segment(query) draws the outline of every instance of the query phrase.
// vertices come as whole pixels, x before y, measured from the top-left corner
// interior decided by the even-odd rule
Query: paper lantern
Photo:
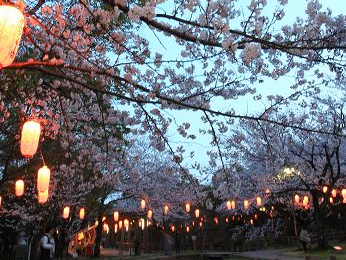
[[[40,191],[38,191],[38,202],[41,204],[43,204],[47,202],[48,200],[49,193],[48,189],[42,192]]]
[[[146,202],[143,198],[141,201],[141,210],[143,210],[144,211],[146,206]]]
[[[244,209],[247,209],[249,206],[249,201],[248,200],[244,200]]]
[[[303,201],[303,206],[306,207],[308,206],[309,200],[308,196],[304,196]]]
[[[15,58],[16,54],[18,50],[22,35],[24,26],[24,16],[20,10],[13,6],[7,5],[0,5],[0,41],[1,45],[0,52],[0,69],[8,66],[12,63]]]
[[[0,196],[0,206],[2,206],[2,196]]]
[[[342,189],[341,193],[343,197],[344,201],[346,198],[346,189]]]
[[[118,229],[118,224],[115,224],[114,227],[114,233],[117,233]]]
[[[70,212],[70,207],[66,206],[65,206],[63,210],[63,219],[65,219],[69,218]]]
[[[171,227],[171,231],[174,232],[175,230],[175,226],[173,224]]]
[[[190,211],[190,204],[188,203],[186,203],[185,208],[186,212],[189,213]]]
[[[151,219],[153,215],[153,211],[152,210],[148,210],[147,215],[148,218]]]
[[[270,189],[267,188],[265,191],[266,194],[270,194]]]
[[[142,217],[141,222],[141,227],[143,231],[145,227],[145,221]]]
[[[85,217],[85,209],[83,208],[81,208],[79,212],[79,217],[82,221]]]
[[[115,222],[116,220],[116,223],[119,219],[119,212],[117,211],[115,211],[113,215],[114,219]]]
[[[218,218],[216,217],[214,217],[214,221],[217,226],[218,224]]]
[[[250,224],[253,225],[254,223],[253,219],[250,219]]]
[[[124,222],[124,226],[126,230],[127,232],[129,228],[129,220],[125,219]]]
[[[108,235],[109,231],[109,225],[106,223],[104,223],[103,225],[103,229]]]
[[[104,222],[106,220],[106,216],[103,216],[102,218],[102,222]]]
[[[195,222],[193,220],[192,222],[192,226],[195,226]]]
[[[294,200],[296,204],[299,204],[300,200],[300,198],[298,194],[297,193],[294,197]]]
[[[334,201],[333,197],[330,197],[329,200],[332,205],[334,202]]]
[[[199,227],[202,228],[203,226],[203,222],[201,220],[199,223]]]
[[[169,209],[168,205],[165,205],[164,208],[164,214],[167,215],[169,211]]]
[[[225,219],[226,224],[227,223],[229,222],[229,218],[227,216]]]
[[[24,193],[24,181],[22,180],[17,180],[15,184],[15,195],[19,197],[23,195]]]
[[[236,203],[233,199],[231,202],[231,208],[234,209],[236,208]]]
[[[39,192],[44,192],[48,190],[49,189],[50,175],[50,170],[47,166],[43,166],[43,167],[39,169],[38,173],[37,182],[37,188]]]
[[[232,205],[230,200],[229,199],[226,203],[226,206],[228,210],[231,210],[232,209]]]
[[[262,205],[262,201],[261,197],[258,197],[256,198],[257,206],[261,206]]]
[[[196,209],[195,212],[195,217],[198,218],[199,218],[200,214],[200,210],[198,209]]]
[[[24,157],[32,157],[36,152],[38,147],[40,134],[41,131],[41,127],[39,123],[35,121],[28,121],[24,123],[22,130],[21,137],[21,141],[20,145],[21,153]]]
[[[332,193],[331,191],[332,195],[332,196],[334,199],[337,195],[337,190],[336,189],[332,189]]]
[[[186,232],[189,233],[190,231],[190,227],[188,226],[186,226]]]
[[[119,226],[119,230],[121,230],[123,225],[123,222],[121,220],[118,222]]]
[[[328,187],[327,186],[323,186],[322,191],[324,192],[322,193],[327,193],[328,189]]]

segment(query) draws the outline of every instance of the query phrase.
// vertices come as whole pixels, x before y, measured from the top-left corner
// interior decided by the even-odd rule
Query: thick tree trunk
[[[98,216],[98,226],[96,228],[95,248],[94,253],[94,257],[99,257],[100,255],[100,248],[102,236],[102,225],[103,211],[103,207],[101,206],[99,207]]]
[[[314,215],[314,221],[315,221],[318,238],[318,247],[321,248],[325,248],[328,246],[328,242],[327,237],[325,233],[325,227],[322,214],[321,213],[321,209],[318,201],[318,197],[317,194],[312,194],[313,201]]]

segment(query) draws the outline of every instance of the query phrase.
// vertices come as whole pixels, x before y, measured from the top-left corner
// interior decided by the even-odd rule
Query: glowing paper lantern
[[[202,228],[203,224],[203,222],[199,222],[199,227]]]
[[[307,208],[309,201],[309,200],[308,196],[304,196],[303,201],[303,205],[306,209]]]
[[[23,195],[24,193],[24,181],[22,180],[17,180],[15,184],[15,195],[19,197]]]
[[[270,194],[270,189],[267,188],[265,191],[266,194]]]
[[[104,223],[103,225],[103,229],[108,235],[109,231],[109,225],[106,223]]]
[[[65,219],[69,218],[70,211],[70,207],[66,206],[65,206],[63,210],[63,219]]]
[[[258,197],[256,198],[257,206],[261,206],[262,204],[262,202],[261,197]]]
[[[0,196],[0,206],[2,206],[2,196]]]
[[[119,228],[121,231],[123,224],[123,222],[121,220],[117,223],[119,223]]]
[[[299,204],[300,200],[300,198],[298,194],[297,193],[294,197],[294,200],[296,204]]]
[[[327,186],[323,186],[323,190],[322,188],[323,193],[327,193],[328,189],[328,187]]]
[[[125,219],[124,222],[124,226],[126,230],[127,232],[129,228],[129,220]]]
[[[332,196],[334,199],[337,195],[337,190],[335,189],[333,189],[331,193],[332,193]]]
[[[102,222],[104,222],[106,220],[106,216],[103,216],[102,218]]]
[[[114,219],[115,222],[116,220],[116,223],[119,219],[119,212],[117,211],[115,211],[113,215]]]
[[[195,217],[198,218],[199,218],[200,214],[200,210],[198,209],[196,209],[195,212]]]
[[[341,193],[343,197],[343,199],[346,199],[346,189],[342,189]]]
[[[43,204],[47,202],[48,200],[49,192],[48,194],[48,189],[42,192],[40,191],[38,191],[38,202],[41,204]]]
[[[250,219],[250,224],[253,225],[254,223],[253,219]]]
[[[248,200],[244,200],[244,207],[246,210],[249,206],[249,201]]]
[[[0,5],[0,40],[1,44],[0,53],[0,69],[8,66],[12,63],[15,58],[21,39],[23,31],[24,23],[24,17],[21,11],[13,6],[7,5]]]
[[[85,209],[83,208],[81,208],[79,212],[79,217],[82,221],[85,217]]]
[[[189,213],[190,211],[190,204],[188,203],[186,203],[185,208],[186,212]]]
[[[50,170],[47,166],[43,166],[43,167],[39,169],[38,173],[37,184],[37,188],[39,192],[44,192],[49,189],[50,175]]]
[[[214,221],[217,226],[218,224],[218,218],[216,217],[214,217]]]
[[[38,122],[34,121],[28,121],[24,123],[21,135],[21,145],[20,143],[21,154],[25,157],[32,157],[36,152],[38,147],[41,128],[40,124]]]
[[[173,224],[171,227],[171,231],[174,232],[175,230],[175,226]]]
[[[231,200],[230,202],[229,199],[226,203],[226,206],[228,210],[231,210],[232,208]]]
[[[139,221],[141,222],[141,227],[143,231],[145,227],[145,220],[143,218]]]
[[[190,231],[190,227],[188,226],[186,226],[186,232],[189,233]]]
[[[335,203],[334,202],[334,201],[333,197],[330,197],[329,199],[331,204]]]
[[[233,199],[231,202],[231,208],[234,209],[236,208],[236,203]]]
[[[164,208],[164,214],[167,215],[169,211],[169,209],[168,205],[165,205]]]
[[[117,233],[118,229],[118,224],[115,224],[114,227],[114,232]]]
[[[141,201],[141,210],[143,210],[144,211],[146,206],[146,202],[143,198]]]
[[[229,222],[229,218],[227,216],[225,219],[226,224],[227,223]]]
[[[148,218],[151,219],[153,215],[153,211],[152,210],[148,210],[147,215]]]

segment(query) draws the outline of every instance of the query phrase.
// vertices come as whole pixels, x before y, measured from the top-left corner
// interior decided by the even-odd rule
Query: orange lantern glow
[[[164,214],[167,215],[169,211],[169,209],[168,205],[165,205],[164,208]]]
[[[300,198],[298,194],[297,193],[294,197],[294,200],[296,204],[299,204],[300,200]]]
[[[190,231],[190,227],[188,226],[186,226],[186,232],[189,233]]]
[[[82,221],[85,217],[85,209],[83,208],[81,208],[79,212],[79,217]]]
[[[330,197],[329,200],[332,205],[334,202],[334,201],[333,197]]]
[[[198,218],[199,218],[200,214],[200,210],[198,209],[196,209],[195,212],[195,217]]]
[[[103,225],[103,229],[108,235],[109,231],[109,225],[106,223],[104,223]]]
[[[308,206],[309,200],[308,196],[304,196],[303,201],[303,206],[306,208]]]
[[[249,201],[248,200],[244,200],[244,207],[246,210],[249,206]]]
[[[38,202],[41,204],[43,204],[47,202],[48,200],[49,192],[48,194],[48,189],[42,192],[40,191],[38,191]]]
[[[69,218],[70,211],[70,207],[66,206],[65,206],[63,210],[63,218],[65,219]]]
[[[127,232],[129,228],[129,220],[125,219],[124,222],[124,226],[126,230]]]
[[[49,189],[50,175],[50,170],[47,166],[43,166],[43,167],[39,169],[38,173],[37,184],[37,188],[39,192],[44,192]]]
[[[0,5],[0,40],[1,44],[0,53],[0,69],[8,66],[12,63],[15,58],[16,54],[18,50],[22,35],[24,26],[24,16],[20,10],[13,6],[7,5]]]
[[[253,225],[254,223],[253,219],[250,219],[250,224]]]
[[[104,222],[106,220],[106,216],[103,216],[102,218],[102,222]]]
[[[25,157],[32,157],[36,152],[38,147],[41,128],[40,124],[38,122],[31,120],[33,121],[28,121],[24,123],[21,135],[21,145],[20,143],[21,154]]]
[[[257,196],[259,197],[256,198],[257,206],[261,206],[262,205],[262,201],[261,197]]]
[[[143,198],[141,201],[141,210],[144,211],[146,206],[146,202]]]
[[[332,195],[332,196],[334,199],[337,195],[337,190],[336,189],[332,189],[332,193],[331,191]]]
[[[229,222],[229,218],[227,216],[225,219],[226,224],[227,223]]]
[[[231,202],[231,208],[234,209],[236,208],[236,203],[233,199]]]
[[[270,194],[270,189],[267,188],[265,191],[265,192],[267,195]]]
[[[115,224],[114,227],[114,232],[117,233],[118,229],[118,224]]]
[[[343,197],[344,202],[346,200],[346,189],[342,189],[341,193]],[[344,203],[345,203],[345,202]]]
[[[0,196],[0,206],[2,206],[2,196]]]
[[[17,180],[15,184],[15,195],[19,197],[23,195],[24,193],[24,181],[22,180]]]
[[[119,230],[121,230],[123,225],[123,222],[121,220],[118,222],[119,226]]]
[[[327,186],[323,186],[322,191],[324,192],[322,193],[327,193],[328,189],[328,187]]]
[[[119,213],[120,212],[116,211],[113,213],[114,220],[116,223],[119,219]]]
[[[154,212],[150,209],[149,211],[148,209],[147,216],[150,220],[151,218],[152,220],[153,213]]]
[[[218,218],[216,217],[214,217],[214,221],[217,226],[218,224]]]
[[[229,199],[226,203],[226,207],[229,211],[230,210],[232,209],[232,205],[230,200]]]
[[[202,228],[203,226],[203,222],[201,222],[203,221],[199,222],[199,227]]]
[[[173,224],[171,227],[171,231],[174,232],[175,230],[175,226]]]
[[[189,213],[190,211],[190,204],[188,203],[186,203],[185,208],[186,212]]]

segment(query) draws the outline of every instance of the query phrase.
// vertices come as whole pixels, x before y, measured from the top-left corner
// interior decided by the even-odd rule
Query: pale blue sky
[[[211,139],[207,136],[198,134],[200,128],[206,128],[207,126],[202,124],[200,120],[202,113],[200,112],[172,111],[167,111],[172,118],[174,117],[178,125],[183,122],[189,121],[192,126],[188,134],[197,134],[197,139],[193,141],[188,141],[181,137],[177,134],[175,125],[173,123],[169,132],[169,138],[171,143],[175,148],[183,144],[185,148],[187,157],[192,150],[195,154],[194,159],[185,158],[184,165],[187,166],[195,161],[207,166],[209,158],[206,154],[207,150],[211,147],[209,143]],[[161,53],[165,53],[164,59],[176,59],[180,54],[181,49],[176,43],[174,37],[168,37],[158,34],[154,35],[147,27],[142,27],[143,34],[148,35],[151,43],[151,48]],[[249,114],[259,111],[263,111],[265,104],[265,100],[259,101],[254,101],[252,96],[247,96],[237,100],[224,102],[219,102],[215,104],[218,109],[223,110],[228,110],[232,107],[239,114]],[[276,80],[265,78],[262,84],[255,85],[258,93],[264,96],[271,94],[278,94],[284,96],[288,96],[291,92],[289,87],[294,81],[293,75]],[[305,12],[306,0],[289,0],[285,10],[286,15],[281,24],[289,24],[293,22],[297,16],[302,17],[306,16]],[[343,14],[346,9],[346,0],[322,0],[321,2],[324,8],[330,8],[334,15]],[[274,6],[271,4],[277,1],[268,0],[268,5],[265,10],[270,14]],[[247,0],[243,1],[239,1],[242,5],[244,1],[244,12],[246,12],[246,6]],[[161,43],[155,38],[160,37]],[[201,73],[197,69],[196,75]]]

